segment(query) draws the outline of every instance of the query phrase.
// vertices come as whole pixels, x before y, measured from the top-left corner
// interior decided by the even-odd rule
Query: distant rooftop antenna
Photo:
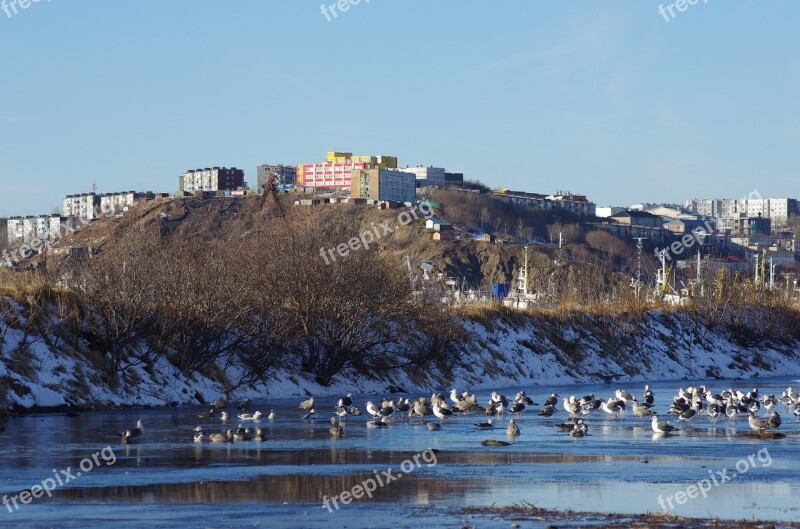
[[[92,182],[92,186],[91,186],[93,195],[94,194],[96,194],[97,187],[96,182]]]

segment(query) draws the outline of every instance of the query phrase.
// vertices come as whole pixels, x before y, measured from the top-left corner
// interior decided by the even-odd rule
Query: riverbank
[[[461,344],[458,360],[445,372],[432,364],[386,370],[380,375],[347,370],[323,386],[312,375],[294,367],[272,368],[263,379],[249,380],[248,367],[229,357],[212,369],[186,375],[162,356],[149,365],[132,353],[126,360],[119,376],[109,379],[100,368],[103,356],[80,347],[71,347],[50,337],[32,338],[13,328],[7,330],[0,359],[0,380],[7,389],[6,400],[14,412],[82,410],[132,407],[204,404],[225,394],[232,399],[265,399],[312,396],[334,396],[351,392],[384,394],[402,391],[424,394],[434,390],[448,390],[452,387],[474,390],[515,387],[561,385],[603,380],[601,375],[613,377],[614,384],[702,378],[737,379],[800,374],[800,343],[792,337],[762,337],[744,346],[726,326],[711,326],[689,313],[650,311],[638,316],[604,316],[582,313],[565,317],[514,314],[464,320],[468,338]]]

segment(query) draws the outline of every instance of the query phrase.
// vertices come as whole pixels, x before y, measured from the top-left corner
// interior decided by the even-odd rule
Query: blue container
[[[492,296],[496,298],[502,299],[508,296],[511,288],[511,284],[503,284],[495,283],[491,284],[491,288]]]

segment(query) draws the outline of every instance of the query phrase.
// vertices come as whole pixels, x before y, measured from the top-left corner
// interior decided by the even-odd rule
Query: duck
[[[427,422],[427,427],[429,431],[436,431],[441,429],[441,425],[439,423],[431,422]]]
[[[200,411],[196,413],[196,417],[200,419],[207,419],[213,417],[216,413],[216,409],[212,409],[208,411]]]
[[[331,425],[329,429],[330,434],[335,438],[340,438],[344,436],[344,430],[342,426],[338,422],[336,417],[331,417],[330,421]]]
[[[510,419],[509,423],[506,430],[506,434],[510,436],[516,436],[520,435],[520,430],[514,419]]]
[[[227,422],[229,419],[230,418],[228,412],[224,411],[220,414],[220,420],[223,422]]]
[[[195,434],[194,435],[194,442],[197,443],[201,443],[207,441],[207,438],[205,434],[204,434],[201,426],[197,426],[194,430]]]
[[[657,415],[653,415],[651,425],[654,432],[658,434],[668,434],[672,432],[679,431],[679,429],[671,425],[670,425],[668,421],[659,421]]]
[[[249,411],[250,407],[252,403],[251,399],[247,398],[238,405],[238,410],[241,411],[245,412]]]

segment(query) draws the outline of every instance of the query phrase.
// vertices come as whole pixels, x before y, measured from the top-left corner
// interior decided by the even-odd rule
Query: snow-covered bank
[[[644,381],[715,377],[730,378],[781,375],[800,375],[800,342],[788,338],[763,340],[757,346],[741,347],[731,337],[731,333],[722,326],[711,329],[686,313],[649,312],[640,318],[606,317],[580,314],[568,322],[540,317],[466,322],[470,341],[464,345],[460,364],[449,377],[431,372],[431,381],[423,387],[413,384],[407,374],[400,372],[380,380],[371,380],[354,374],[336,377],[332,386],[320,387],[310,375],[287,369],[275,371],[268,381],[232,390],[229,397],[263,399],[313,395],[317,396],[338,395],[351,391],[359,393],[386,393],[392,386],[423,393],[452,386],[475,389],[561,384],[597,380],[597,373],[620,375],[617,381]],[[21,332],[12,328],[4,336],[0,358],[0,393],[7,391],[8,404],[18,409],[62,408],[69,407],[89,408],[123,406],[158,406],[172,403],[197,404],[215,399],[240,378],[241,368],[235,365],[215,376],[183,375],[162,356],[151,368],[140,363],[127,367],[119,383],[113,388],[84,355],[40,337],[20,350],[19,343],[25,338]]]

